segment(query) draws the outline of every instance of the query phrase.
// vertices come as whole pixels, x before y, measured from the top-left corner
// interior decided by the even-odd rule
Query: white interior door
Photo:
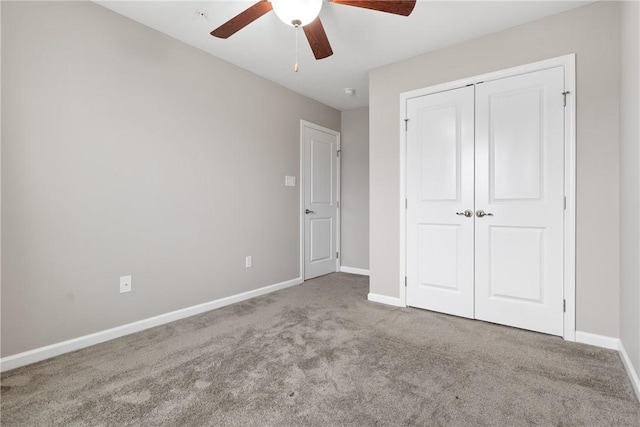
[[[558,67],[410,99],[407,103],[406,243],[407,305],[558,335],[564,332],[564,117],[564,69]]]
[[[562,67],[550,69],[479,84],[476,88],[476,209],[475,317],[479,319],[556,335],[563,335],[563,239],[564,205],[564,72]]]
[[[339,133],[312,124],[303,122],[302,129],[303,193],[304,225],[304,280],[337,271],[338,231],[338,160]]]
[[[465,87],[408,100],[407,154],[407,305],[473,318],[474,314],[474,215],[474,87]]]

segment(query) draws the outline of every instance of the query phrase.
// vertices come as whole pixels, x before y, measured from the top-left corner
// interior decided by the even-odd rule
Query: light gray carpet
[[[567,426],[640,425],[640,408],[617,352],[564,341],[560,338],[414,309],[401,309],[367,302],[368,280],[364,277],[339,273],[316,279],[299,286],[146,331],[5,373],[2,377],[1,422],[3,426],[147,425],[152,426],[254,425],[259,426],[342,425],[366,426],[385,425],[518,426],[522,425]]]

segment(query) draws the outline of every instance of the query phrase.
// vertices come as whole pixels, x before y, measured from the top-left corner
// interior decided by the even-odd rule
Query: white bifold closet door
[[[472,212],[474,201],[474,87],[464,87],[427,96],[411,99],[407,108],[410,127],[407,137],[407,301],[409,305],[470,318],[474,318],[474,221]]]
[[[564,119],[564,71],[560,67],[488,82],[410,100],[408,104],[407,159],[407,301],[409,305],[556,335],[563,335]]]
[[[556,335],[563,335],[563,261],[564,187],[564,70],[559,67],[546,70],[480,84],[476,88],[476,211],[481,210],[494,215],[481,217],[476,216],[475,311],[478,319]]]

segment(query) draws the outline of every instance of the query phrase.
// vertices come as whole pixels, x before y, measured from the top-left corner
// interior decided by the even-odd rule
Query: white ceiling
[[[368,105],[368,73],[371,69],[548,16],[586,4],[590,1],[441,1],[419,0],[411,16],[405,17],[325,2],[320,15],[335,55],[319,61],[315,60],[302,30],[299,35],[299,73],[293,72],[295,45],[294,28],[283,24],[272,11],[225,40],[212,37],[209,32],[256,2],[239,0],[181,1],[127,1],[97,0],[96,3],[299,93],[340,110],[347,110]],[[344,95],[344,88],[355,88],[355,96]],[[209,13],[203,20],[198,14],[200,8]]]

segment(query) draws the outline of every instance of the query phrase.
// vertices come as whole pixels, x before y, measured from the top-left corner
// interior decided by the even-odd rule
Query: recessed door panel
[[[448,289],[452,291],[459,292],[458,274],[459,264],[458,266],[459,250],[460,226],[456,225],[418,224],[418,253],[419,273],[418,282],[419,286],[424,286]]]
[[[310,203],[315,204],[323,204],[330,205],[332,201],[332,193],[333,187],[332,183],[333,173],[333,158],[335,155],[332,143],[314,139],[311,139],[310,143],[311,153],[311,168],[310,172],[311,188]]]
[[[445,104],[418,110],[418,139],[419,158],[421,166],[420,173],[420,202],[440,200],[446,200],[455,201],[459,199],[459,176],[460,148],[459,113],[457,105],[449,105]]]
[[[311,240],[310,245],[310,262],[314,263],[331,259],[332,251],[332,243],[333,229],[332,218],[310,218],[310,236]]]
[[[543,90],[538,87],[510,92],[493,94],[489,95],[489,135],[490,153],[491,195],[493,200],[503,201],[510,200],[533,200],[541,198],[543,185],[542,162],[543,155],[544,117]]]
[[[519,301],[528,301],[534,303],[543,303],[544,290],[542,285],[544,275],[543,242],[544,230],[539,228],[509,227],[489,227],[489,250],[490,298],[513,299]]]

